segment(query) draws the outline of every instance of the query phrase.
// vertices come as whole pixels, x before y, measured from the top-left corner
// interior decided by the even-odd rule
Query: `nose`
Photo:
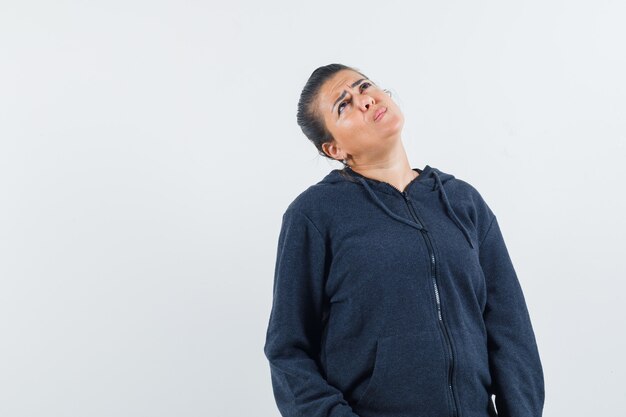
[[[361,95],[360,95],[358,99],[358,107],[363,111],[367,111],[371,106],[374,102],[374,99],[369,94],[365,93]]]

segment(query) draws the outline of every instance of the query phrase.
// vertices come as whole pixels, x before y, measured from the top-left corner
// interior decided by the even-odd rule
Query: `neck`
[[[350,164],[350,168],[354,171],[366,177],[389,183],[390,184],[400,190],[404,190],[407,184],[417,177],[418,173],[412,169],[401,141],[399,140],[397,145],[385,155],[379,156],[368,161],[357,160]]]

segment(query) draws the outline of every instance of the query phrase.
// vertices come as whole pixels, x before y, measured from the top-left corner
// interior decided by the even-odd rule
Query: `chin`
[[[394,120],[389,120],[385,121],[387,122],[386,128],[384,134],[386,136],[396,137],[397,136],[401,136],[402,131],[404,124],[404,119],[403,117],[399,117]]]

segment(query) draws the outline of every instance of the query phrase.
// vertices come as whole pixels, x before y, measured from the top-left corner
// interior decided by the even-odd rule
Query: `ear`
[[[344,153],[341,150],[334,141],[332,142],[327,142],[321,145],[324,152],[332,158],[334,159],[343,160],[345,157]]]

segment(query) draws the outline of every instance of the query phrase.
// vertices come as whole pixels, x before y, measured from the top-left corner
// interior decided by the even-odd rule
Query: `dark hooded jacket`
[[[273,302],[263,350],[269,361],[274,395],[280,413],[285,417],[541,417],[544,403],[544,382],[541,361],[523,292],[510,258],[496,216],[472,185],[427,164],[402,192],[387,182],[368,178],[348,168],[334,170],[296,197],[284,213],[279,236],[273,290]]]

